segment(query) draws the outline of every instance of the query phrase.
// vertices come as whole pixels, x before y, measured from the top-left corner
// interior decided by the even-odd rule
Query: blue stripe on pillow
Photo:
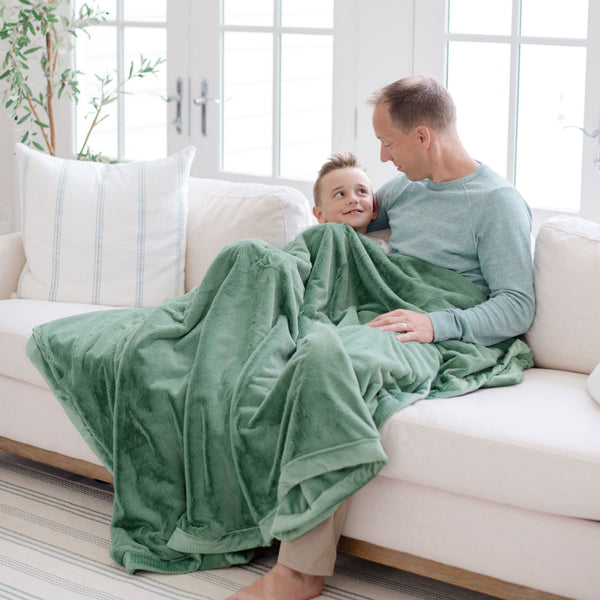
[[[97,197],[96,216],[95,237],[94,260],[93,288],[92,293],[92,304],[99,304],[100,300],[102,273],[103,243],[104,227],[104,210],[105,200],[106,178],[107,172],[106,165],[102,165],[101,178]]]
[[[70,161],[64,161],[61,171],[59,181],[56,197],[56,204],[54,222],[54,231],[52,255],[52,265],[51,280],[49,292],[49,300],[55,302],[59,283],[60,261],[60,250],[62,226],[62,221],[64,200],[66,184],[68,178],[68,174],[71,163]]]
[[[34,153],[32,149],[27,148],[24,154],[21,181],[21,204],[22,210],[21,215],[22,231],[26,233],[26,222],[28,202],[27,193],[27,185],[29,174],[31,159]]]
[[[177,154],[178,179],[177,208],[178,212],[177,216],[178,222],[178,236],[175,250],[176,254],[176,274],[174,296],[180,295],[181,291],[181,280],[183,272],[182,262],[184,259],[183,253],[185,237],[186,233],[185,229],[185,210],[184,197],[183,193],[186,188],[184,184],[186,176],[186,166],[181,153]]]
[[[146,163],[140,161],[138,173],[138,225],[137,248],[136,290],[135,306],[140,308],[143,304],[144,280],[145,254],[146,220]]]

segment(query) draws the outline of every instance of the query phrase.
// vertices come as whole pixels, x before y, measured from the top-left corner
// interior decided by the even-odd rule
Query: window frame
[[[281,0],[273,0],[274,8],[273,25],[235,25],[225,24],[221,14],[219,25],[219,80],[220,98],[225,98],[224,83],[225,58],[224,53],[225,34],[230,33],[248,33],[267,34],[271,35],[273,40],[272,49],[273,56],[272,69],[272,99],[271,172],[270,176],[264,176],[277,181],[284,181],[300,183],[305,180],[292,179],[281,175],[282,130],[281,126],[282,92],[283,75],[282,70],[282,46],[283,36],[290,35],[330,36],[335,49],[335,26],[331,28],[316,27],[286,26],[282,24]],[[219,172],[226,176],[236,174],[223,168],[224,160],[224,132],[225,122],[221,111],[219,141]],[[334,24],[336,11],[339,7],[334,2]],[[335,64],[332,64],[332,75],[335,71]],[[333,125],[331,135],[333,146]],[[335,88],[332,76],[332,87]],[[332,109],[332,116],[336,112]]]
[[[112,18],[111,16],[99,23],[97,27],[114,29],[115,33],[117,49],[116,56],[116,63],[117,83],[121,84],[125,79],[125,75],[129,66],[125,64],[125,28],[150,29],[168,29],[168,14],[166,21],[144,21],[125,19],[125,13],[124,4],[126,0],[115,0],[116,15]],[[116,98],[117,142],[116,140],[117,155],[106,157],[118,161],[127,161],[135,158],[125,156],[125,93],[119,93]],[[72,111],[72,152],[75,156],[79,150],[79,134],[77,124],[77,113],[78,107],[74,103]],[[73,63],[76,70],[77,64],[76,41],[73,46]],[[86,77],[92,77],[93,73],[86,73]],[[158,68],[166,68],[162,66]]]
[[[509,120],[509,137],[507,177],[514,184],[517,128],[517,102],[519,67],[519,45],[523,43],[536,43],[558,45],[565,44],[587,48],[587,54],[584,122],[578,125],[590,133],[600,128],[600,79],[593,74],[600,72],[600,3],[589,0],[588,35],[586,40],[517,36],[520,0],[513,0],[513,31],[510,36],[501,36],[448,33],[446,27],[448,20],[448,0],[419,0],[414,3],[415,12],[413,73],[424,73],[446,83],[447,47],[448,41],[499,41],[511,44],[511,70]],[[600,165],[594,164],[600,154],[600,137],[588,138],[582,134],[581,199],[579,211],[561,211],[533,208],[535,232],[547,218],[562,214],[576,215],[600,222]]]

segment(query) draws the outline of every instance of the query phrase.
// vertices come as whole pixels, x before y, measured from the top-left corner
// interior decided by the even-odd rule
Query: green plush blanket
[[[201,284],[185,296],[171,299],[155,309],[125,309],[97,312],[55,321],[35,328],[27,352],[93,450],[114,475],[115,499],[112,527],[113,557],[131,572],[142,569],[173,573],[248,562],[255,547],[267,545],[274,539],[294,539],[333,513],[339,503],[373,478],[387,461],[377,430],[388,416],[418,399],[457,395],[482,387],[517,383],[532,362],[528,347],[516,339],[488,348],[455,341],[430,344],[399,343],[392,334],[363,326],[378,314],[400,307],[428,311],[454,307],[466,308],[485,300],[480,291],[459,275],[409,257],[385,254],[372,242],[343,224],[314,226],[281,250],[256,240],[230,244],[218,255]]]

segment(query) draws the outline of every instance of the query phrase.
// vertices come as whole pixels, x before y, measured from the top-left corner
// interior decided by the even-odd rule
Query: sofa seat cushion
[[[39,386],[47,387],[46,383],[26,355],[25,348],[34,326],[65,317],[101,310],[107,310],[113,308],[96,305],[45,301],[41,300],[13,299],[9,300],[0,300],[0,374]]]
[[[381,428],[382,441],[390,460],[381,475],[465,495],[553,514],[600,520],[600,407],[586,391],[586,376],[578,373],[535,368],[527,371],[523,382],[515,386],[486,389],[455,398],[420,401],[393,415]]]

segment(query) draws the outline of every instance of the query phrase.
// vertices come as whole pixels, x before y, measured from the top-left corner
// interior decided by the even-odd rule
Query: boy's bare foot
[[[271,570],[255,582],[227,599],[228,600],[309,600],[320,595],[324,587],[324,578],[320,576],[315,576],[302,573],[277,563]]]

